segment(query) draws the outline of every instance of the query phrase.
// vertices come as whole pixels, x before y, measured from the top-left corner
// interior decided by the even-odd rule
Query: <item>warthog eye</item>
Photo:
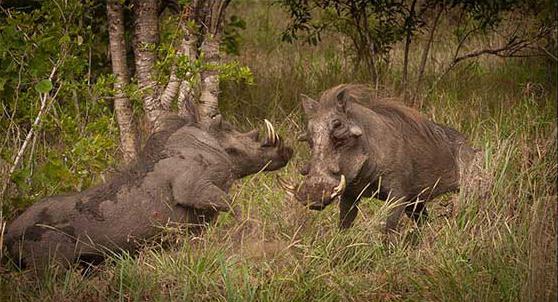
[[[332,138],[333,142],[336,147],[341,145],[345,143],[346,142],[348,137],[349,137],[349,133],[346,127],[339,127],[332,132]]]
[[[331,124],[331,125],[333,129],[336,129],[342,126],[342,122],[339,120],[336,119],[332,121]]]

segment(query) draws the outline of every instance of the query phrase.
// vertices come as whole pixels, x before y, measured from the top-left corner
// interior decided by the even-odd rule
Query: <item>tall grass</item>
[[[421,95],[424,105],[422,112],[437,121],[454,127],[467,134],[473,144],[483,150],[482,165],[487,176],[474,190],[487,190],[485,196],[461,193],[445,197],[431,204],[431,219],[420,229],[415,229],[406,217],[399,243],[389,250],[382,242],[380,227],[388,212],[388,205],[373,199],[364,199],[360,205],[360,213],[353,228],[342,232],[337,229],[338,213],[334,205],[321,212],[310,211],[287,199],[275,181],[275,173],[290,178],[297,178],[297,166],[309,155],[306,146],[295,140],[293,135],[303,127],[298,101],[300,92],[316,97],[320,91],[342,82],[369,82],[365,74],[356,71],[341,38],[334,35],[325,39],[318,47],[280,43],[278,34],[285,17],[276,7],[246,5],[236,8],[250,27],[242,34],[243,50],[238,60],[250,66],[255,76],[255,85],[223,83],[222,108],[228,117],[242,124],[254,123],[264,117],[274,120],[286,141],[296,149],[295,159],[279,172],[253,175],[236,184],[231,193],[234,201],[243,211],[239,220],[226,213],[200,237],[191,237],[178,229],[167,235],[167,243],[155,243],[142,249],[137,255],[114,256],[87,278],[75,270],[48,274],[37,282],[32,272],[11,272],[0,275],[0,300],[67,301],[141,301],[374,301],[378,300],[441,301],[555,301],[557,297],[556,269],[557,167],[555,132],[556,83],[551,69],[539,60],[503,60],[483,59],[470,66],[459,67]],[[396,84],[386,84],[383,89],[391,93],[397,90]],[[389,76],[385,83],[396,83],[395,76]]]

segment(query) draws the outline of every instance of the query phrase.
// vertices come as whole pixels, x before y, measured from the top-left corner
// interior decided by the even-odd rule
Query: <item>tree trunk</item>
[[[404,96],[404,102],[407,103],[408,97],[408,91],[407,87],[408,77],[408,58],[409,50],[411,42],[411,35],[410,31],[407,31],[405,44],[404,53],[403,73],[402,78],[402,88]]]
[[[205,124],[215,115],[219,113],[218,105],[219,85],[219,75],[216,67],[220,62],[219,45],[220,33],[225,13],[226,8],[231,0],[207,0],[201,11],[204,16],[206,28],[205,36],[201,47],[201,51],[204,55],[205,63],[209,68],[205,68],[201,75],[201,91],[199,111],[201,123]]]
[[[178,110],[179,115],[184,117],[190,114],[189,108],[193,107],[194,96],[194,92],[192,82],[192,74],[188,73],[186,76],[186,78],[181,81],[178,91],[178,96],[177,100]],[[193,33],[186,31],[183,43],[184,55],[188,57],[192,62],[198,57],[197,48],[195,45],[196,40]]]
[[[201,83],[201,89],[200,104],[199,108],[200,112],[200,117],[202,124],[208,121],[219,112],[218,106],[219,84],[218,72],[215,68],[220,61],[219,48],[219,44],[216,36],[208,33],[202,45],[201,50],[205,57],[205,62],[209,67],[204,70],[201,75],[202,82]]]
[[[408,81],[408,57],[409,53],[410,45],[412,41],[412,29],[413,25],[415,16],[415,10],[416,0],[414,0],[411,5],[411,7],[409,11],[409,15],[406,20],[406,38],[404,52],[403,74],[402,77],[402,87],[404,95],[404,102],[406,103],[408,99],[408,87],[407,89]]]
[[[192,74],[189,71],[184,79],[179,79],[176,75],[176,69],[174,65],[169,83],[166,88],[161,97],[161,103],[164,110],[169,110],[172,102],[178,93],[177,103],[179,115],[186,117],[190,114],[189,108],[191,108],[194,96],[191,81]],[[194,21],[199,24],[200,10],[203,2],[194,0],[190,2],[190,4],[185,6],[180,21],[179,26],[183,34],[177,55],[187,57],[190,62],[196,60],[198,56],[196,42],[195,30],[187,26],[187,21]]]
[[[156,59],[156,54],[155,50],[159,40],[158,21],[158,0],[136,0],[133,5],[135,18],[135,33],[134,50],[136,69],[136,74],[138,81],[139,87],[143,95],[143,105],[149,125],[150,129],[153,129],[155,120],[163,111],[158,95],[158,87],[156,82],[153,77],[153,70]]]
[[[178,90],[178,96],[177,100],[178,110],[179,115],[185,117],[190,115],[194,100],[194,91],[192,81],[193,81],[192,74],[188,73],[186,76],[186,78],[181,81],[180,86]],[[188,58],[192,61],[198,58],[198,51],[195,45],[196,40],[194,34],[190,32],[186,32],[185,37],[183,43],[184,51],[184,55],[190,57]],[[197,115],[193,118],[200,118]]]
[[[176,74],[176,67],[177,66],[173,65],[171,71],[170,79],[165,89],[161,95],[160,100],[161,108],[166,111],[170,111],[172,103],[177,93],[180,86],[180,80]]]
[[[136,128],[134,123],[131,103],[123,91],[124,87],[129,84],[128,70],[126,60],[126,52],[124,30],[124,18],[122,5],[119,0],[110,0],[107,4],[107,11],[109,30],[110,49],[113,73],[116,77],[115,89],[116,93],[114,103],[114,108],[120,133],[120,145],[125,163],[128,163],[136,159],[138,154],[138,137]]]
[[[433,22],[432,26],[430,30],[428,39],[424,46],[419,67],[417,85],[416,89],[416,93],[418,93],[422,83],[424,75],[426,63],[433,40],[436,29],[440,19],[440,17],[445,7],[442,5],[435,18]]]

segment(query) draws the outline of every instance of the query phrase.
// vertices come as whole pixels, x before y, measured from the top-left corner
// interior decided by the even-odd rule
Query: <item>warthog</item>
[[[446,192],[458,190],[460,179],[460,166],[465,165],[470,161],[475,152],[467,143],[466,138],[454,129],[434,123],[425,118],[416,111],[390,99],[374,99],[369,89],[361,85],[340,85],[324,92],[318,102],[306,96],[302,100],[304,112],[308,120],[306,139],[311,149],[311,161],[301,168],[301,174],[305,176],[303,182],[296,187],[283,180],[283,187],[300,202],[314,210],[321,210],[338,198],[340,199],[340,228],[350,228],[358,212],[357,205],[360,198],[374,196],[380,200],[401,201],[392,210],[386,222],[386,231],[392,231],[396,229],[400,216],[404,211],[418,223],[427,213],[424,202]]]
[[[83,192],[45,198],[30,207],[10,224],[5,237],[9,253],[18,264],[44,269],[51,259],[66,265],[79,260],[87,263],[101,261],[105,251],[135,251],[141,242],[158,234],[164,226],[174,223],[200,224],[209,222],[221,211],[229,210],[230,202],[227,192],[234,180],[263,170],[270,171],[284,167],[292,156],[292,149],[284,145],[270,123],[266,119],[267,135],[261,141],[257,130],[241,134],[219,116],[214,117],[207,129],[202,129],[196,124],[173,114],[163,118],[159,131],[151,135],[136,164],[104,184],[88,189]]]

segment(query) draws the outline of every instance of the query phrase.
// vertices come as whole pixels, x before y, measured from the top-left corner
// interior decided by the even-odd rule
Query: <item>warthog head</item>
[[[262,139],[257,128],[245,133],[238,132],[230,123],[223,120],[221,115],[216,115],[209,124],[208,128],[208,132],[217,139],[219,143],[227,153],[231,159],[235,170],[235,175],[239,178],[256,173],[260,171],[270,171],[279,169],[285,166],[291,158],[293,154],[293,150],[289,147],[285,146],[282,139],[276,132],[273,126],[268,120],[264,120],[266,128],[266,134]]]
[[[321,210],[343,194],[347,187],[359,174],[367,161],[366,143],[363,136],[363,130],[351,116],[348,106],[347,99],[343,91],[332,98],[326,95],[322,96],[320,103],[306,96],[303,96],[303,108],[308,120],[307,127],[307,134],[303,139],[307,141],[311,149],[311,160],[301,168],[301,174],[305,176],[303,182],[297,187],[284,184],[285,188],[292,193],[297,200],[312,209]]]

